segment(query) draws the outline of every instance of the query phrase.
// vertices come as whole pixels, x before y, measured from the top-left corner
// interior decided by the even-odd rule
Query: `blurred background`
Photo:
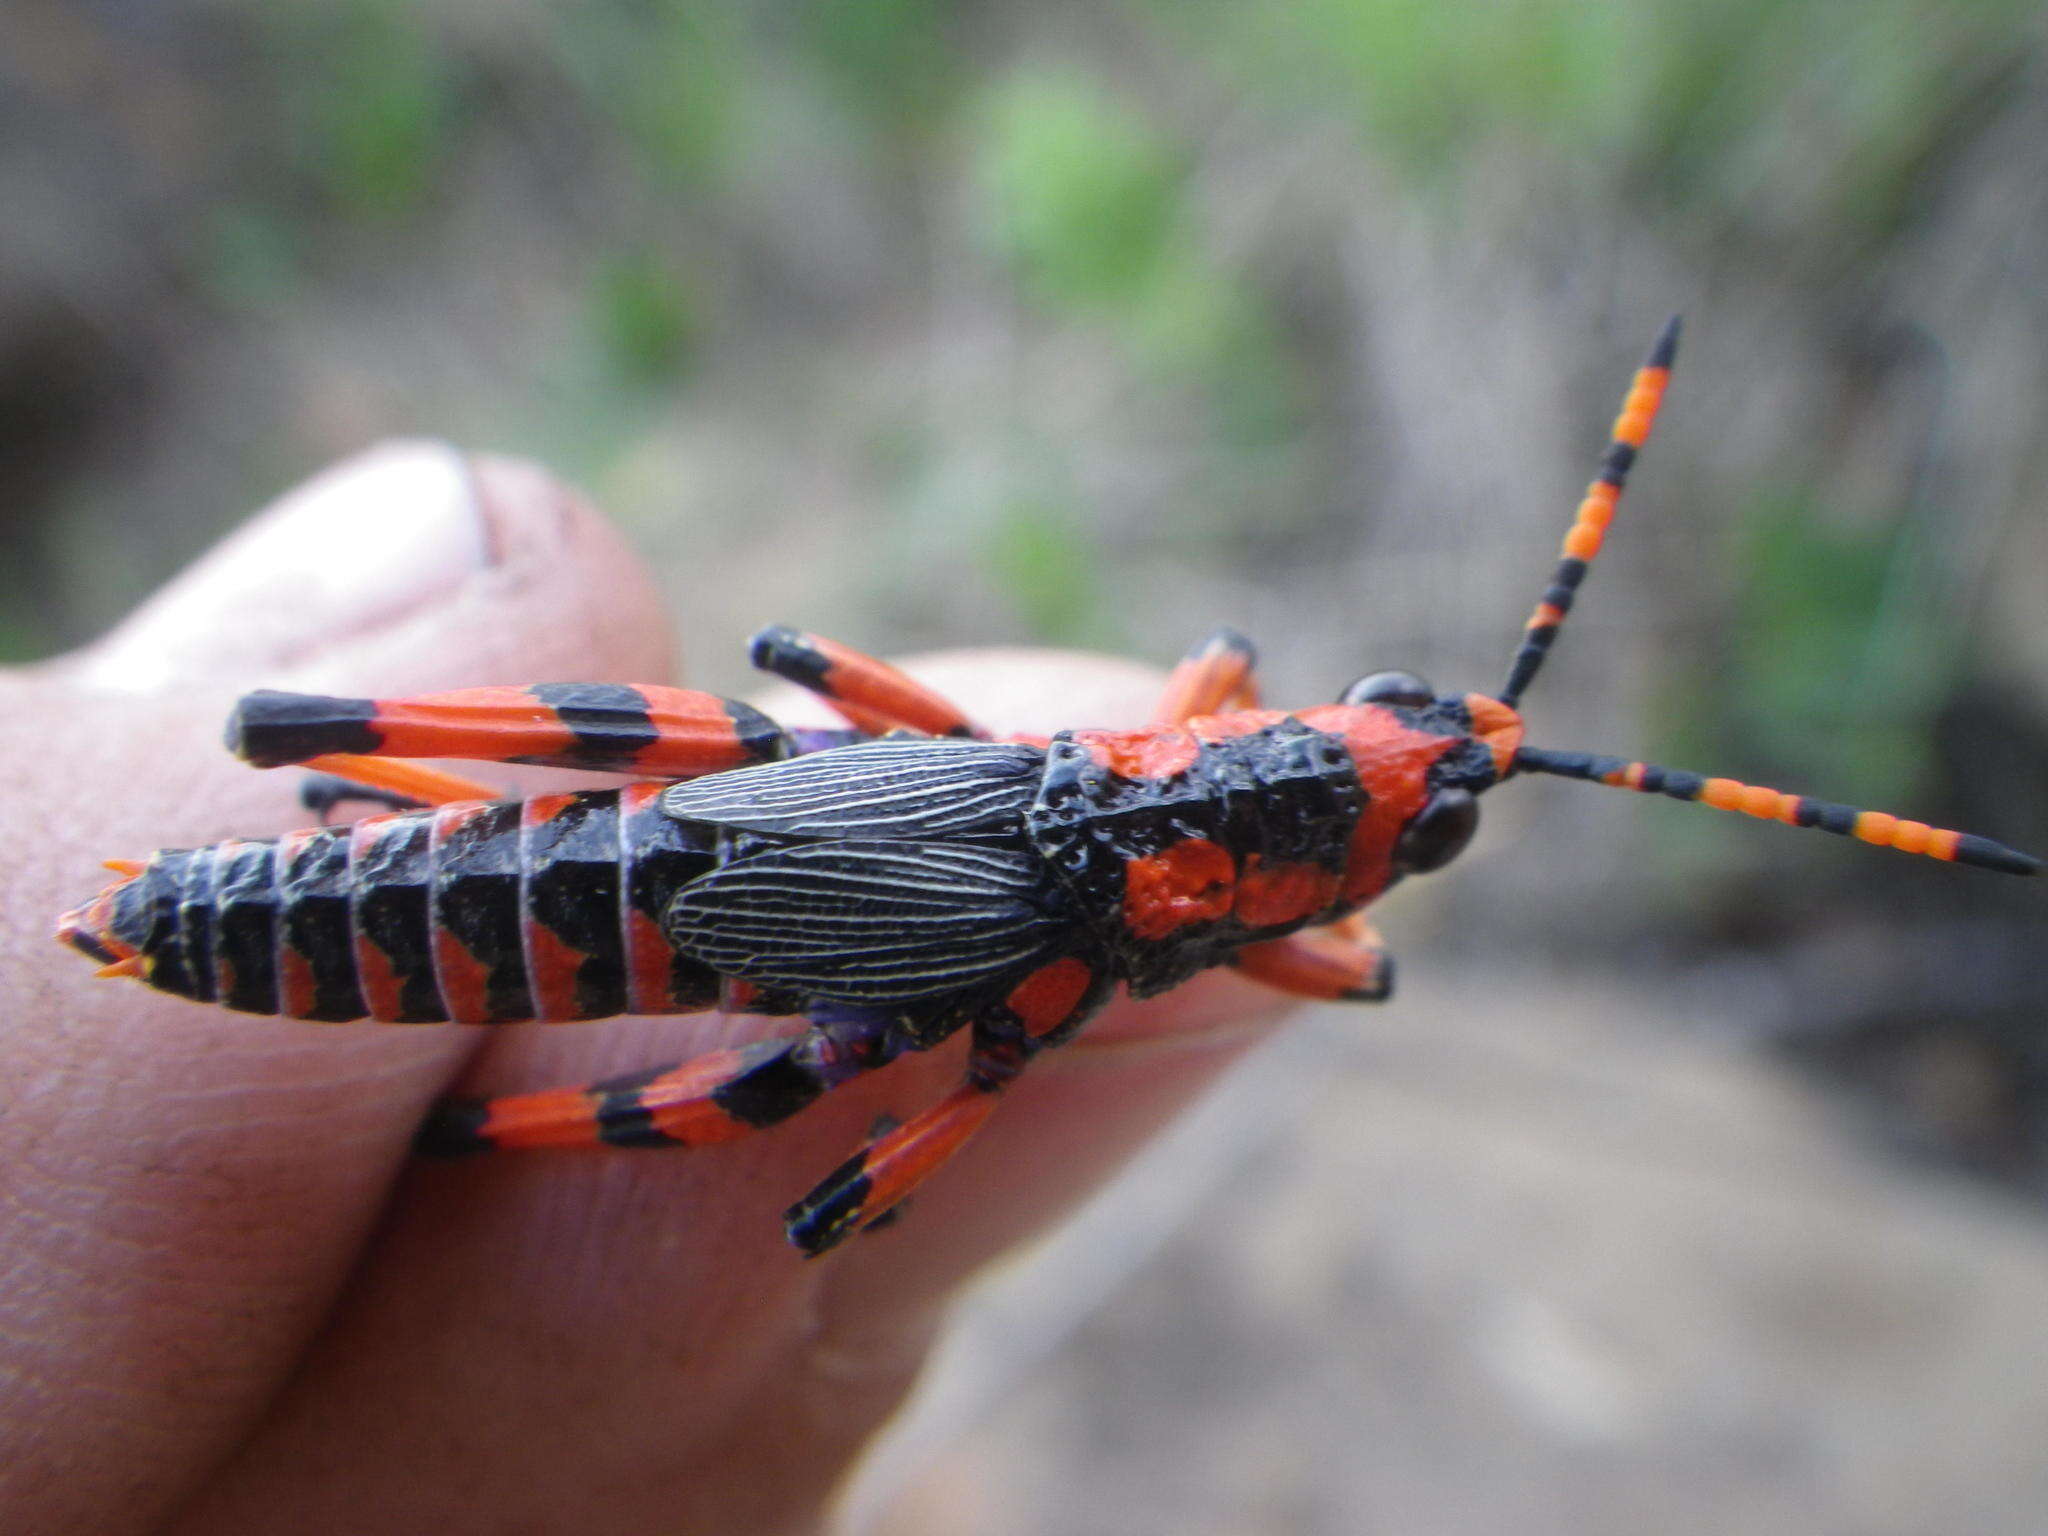
[[[35,660],[92,636],[266,498],[381,436],[425,434],[544,460],[621,520],[664,575],[698,683],[745,690],[744,637],[781,619],[884,652],[1009,641],[1117,649],[1164,664],[1221,621],[1258,639],[1271,700],[1322,702],[1364,671],[1406,666],[1445,688],[1495,687],[1635,363],[1668,312],[1688,317],[1678,375],[1612,545],[1528,707],[1537,742],[1650,757],[2048,846],[2048,31],[2016,0],[1498,0],[1123,0],[1099,5],[883,0],[743,4],[7,1],[0,32],[0,659]],[[1393,1008],[1318,1014],[1247,1068],[1061,1240],[992,1283],[852,1504],[850,1528],[895,1531],[1243,1532],[2037,1529],[2048,1488],[2048,923],[2034,887],[1578,786],[1538,782],[1488,800],[1480,841],[1448,875],[1401,890],[1382,913],[1405,983]]]

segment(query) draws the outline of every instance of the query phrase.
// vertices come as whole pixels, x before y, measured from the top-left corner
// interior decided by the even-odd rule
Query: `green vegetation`
[[[222,405],[238,455],[199,503],[219,523],[274,467],[337,451],[309,422],[341,420],[345,431],[443,431],[529,449],[604,488],[620,463],[659,462],[685,422],[759,422],[773,453],[843,481],[893,559],[878,598],[937,629],[948,591],[989,591],[1019,635],[1064,640],[1120,638],[1119,572],[1162,554],[1195,565],[1253,560],[1269,584],[1299,579],[1285,556],[1315,536],[1353,548],[1380,509],[1369,460],[1395,379],[1372,378],[1371,272],[1343,268],[1347,221],[1369,217],[1585,293],[1615,281],[1598,254],[1633,238],[1638,261],[1853,332],[1876,273],[1938,208],[1944,180],[2034,77],[2041,32],[2019,0],[1652,0],[1620,7],[1561,0],[1127,0],[1083,14],[910,0],[715,8],[686,3],[448,8],[375,0],[275,6],[229,2],[154,65],[190,89],[197,147],[150,215],[156,259],[204,310],[186,326],[264,358],[301,346],[269,397]],[[1689,716],[1811,775],[1883,799],[1913,780],[1925,726],[1965,666],[1900,522],[1844,519],[1815,466],[1762,458],[1720,494],[1746,505],[1760,484],[1814,487],[1759,503],[1704,592],[1739,591],[1725,713],[1687,689]],[[347,356],[364,315],[421,314],[418,356]],[[16,651],[49,649],[65,631],[25,600],[4,631]],[[803,491],[763,470],[734,493],[800,512]],[[1004,344],[942,373],[927,360],[988,333]],[[117,524],[118,479],[78,517]],[[1120,509],[1141,503],[1173,514],[1118,524]],[[672,515],[652,505],[621,509],[643,527]],[[152,145],[157,125],[139,110],[129,140]],[[197,526],[162,547],[183,554],[204,541]],[[1864,674],[1890,679],[1879,694],[1839,683]],[[1519,222],[1544,207],[1564,210],[1542,231]],[[102,104],[118,140],[125,100]],[[946,398],[980,379],[971,408]]]

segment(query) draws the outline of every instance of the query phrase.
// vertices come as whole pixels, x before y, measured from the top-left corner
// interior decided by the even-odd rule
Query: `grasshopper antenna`
[[[1884,813],[1819,801],[1759,786],[1617,758],[1525,747],[1516,750],[1510,770],[1543,773],[1677,799],[1855,838],[1882,847],[2006,873],[2031,876],[2043,874],[2043,861],[1984,837],[1937,828]]]
[[[1535,677],[1572,606],[1576,592],[1601,547],[1637,453],[1646,442],[1658,412],[1674,360],[1682,322],[1674,315],[1661,331],[1643,366],[1636,373],[1611,431],[1611,441],[1580,504],[1550,584],[1528,620],[1499,700],[1514,709]]]

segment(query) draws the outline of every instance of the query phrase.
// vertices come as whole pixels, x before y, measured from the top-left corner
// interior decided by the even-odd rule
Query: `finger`
[[[411,444],[365,454],[285,497],[88,651],[0,680],[0,751],[20,776],[0,809],[0,845],[12,850],[1,905],[0,1207],[0,1439],[14,1443],[33,1425],[35,1456],[0,1459],[0,1529],[120,1531],[150,1524],[243,1433],[324,1312],[372,1220],[416,1116],[470,1047],[469,1032],[345,1030],[232,1015],[105,981],[48,940],[53,917],[101,884],[100,858],[301,825],[293,774],[257,775],[223,752],[218,735],[232,698],[255,685],[370,693],[549,678],[662,678],[671,659],[654,589],[612,532],[550,479],[527,467]]]
[[[543,471],[518,461],[464,454],[442,443],[392,443],[338,464],[283,497],[168,584],[103,640],[50,668],[73,686],[112,693],[166,693],[191,686],[238,689],[259,678],[310,688],[362,684],[429,690],[487,673],[494,682],[540,669],[533,681],[578,680],[597,667],[659,682],[674,668],[668,628],[653,583],[610,525]]]
[[[958,1042],[856,1081],[789,1123],[744,1141],[687,1151],[513,1154],[415,1171],[350,1293],[269,1425],[190,1518],[193,1531],[263,1530],[288,1506],[299,1530],[486,1528],[520,1519],[537,1529],[574,1528],[598,1508],[620,1529],[787,1529],[816,1507],[858,1447],[894,1407],[920,1361],[945,1298],[976,1267],[1055,1220],[1251,1043],[1285,1004],[1231,976],[1212,976],[1153,1004],[1118,1004],[1072,1046],[1044,1055],[1009,1093],[983,1136],[931,1182],[899,1227],[809,1263],[784,1244],[778,1213],[863,1140],[880,1114],[905,1119],[954,1087],[963,1065]],[[1034,730],[1144,720],[1160,685],[1157,672],[1099,658],[973,653],[911,665],[998,728]],[[784,1030],[789,1022],[695,1018],[507,1034],[480,1066],[474,1087],[503,1092],[585,1080]],[[346,1485],[308,1473],[334,1463],[353,1469]]]

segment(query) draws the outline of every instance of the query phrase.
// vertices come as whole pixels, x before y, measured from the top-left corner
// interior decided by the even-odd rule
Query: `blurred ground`
[[[1494,686],[1638,355],[1669,311],[1689,317],[1678,376],[1610,547],[1528,708],[1536,742],[1651,757],[2048,846],[2048,28],[2019,0],[1649,0],[1626,7],[1373,0],[587,6],[9,0],[0,23],[0,660],[46,656],[95,632],[271,494],[382,435],[429,436],[536,457],[584,484],[657,563],[704,686],[744,690],[744,636],[786,620],[877,650],[1043,640],[1167,660],[1224,621],[1258,638],[1273,700],[1323,701],[1364,671],[1406,666],[1446,688]],[[1046,1280],[1048,1370],[1026,1382],[990,1324],[966,1441],[888,1518],[905,1530],[962,1500],[992,1529],[1302,1529],[2019,1529],[2038,1483],[2038,1248],[2048,1175],[2048,925],[2038,889],[1581,786],[1531,783],[1490,799],[1473,852],[1402,896],[1391,921],[1406,988],[1395,1008],[1313,1028],[1218,1140],[1186,1226]]]
[[[2032,1208],[1856,1153],[1837,1106],[1791,1086],[1739,1047],[1739,1021],[1650,991],[1485,969],[1419,978],[1390,1009],[1321,1010],[1255,1060],[1040,1254],[993,1278],[851,1505],[847,1531],[904,1536],[1001,1536],[1050,1530],[1080,1536],[1337,1536],[1341,1533],[1789,1533],[2037,1532],[2048,1489],[2048,1238]]]

